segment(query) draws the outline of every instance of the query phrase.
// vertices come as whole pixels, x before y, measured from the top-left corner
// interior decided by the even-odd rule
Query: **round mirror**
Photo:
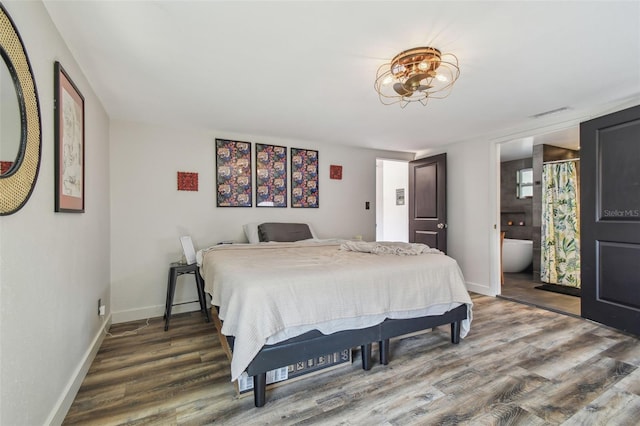
[[[8,175],[17,163],[18,157],[21,151],[22,125],[20,109],[18,102],[18,98],[14,81],[5,60],[4,66],[0,65],[0,175]]]
[[[15,26],[3,5],[0,3],[0,54],[3,58],[5,66],[0,75],[0,139],[0,160],[5,165],[0,172],[0,215],[8,215],[14,213],[24,206],[32,193],[39,170],[41,151],[41,129],[39,103],[33,73],[23,43]]]

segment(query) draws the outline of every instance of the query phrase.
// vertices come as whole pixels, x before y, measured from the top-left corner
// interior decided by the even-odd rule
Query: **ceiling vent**
[[[565,105],[564,107],[562,107],[547,111],[532,115],[530,118],[535,118],[533,119],[541,118],[541,117],[557,113],[563,111],[571,109]]]

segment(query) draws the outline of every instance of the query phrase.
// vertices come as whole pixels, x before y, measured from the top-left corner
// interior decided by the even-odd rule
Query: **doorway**
[[[505,239],[501,241],[501,284],[500,297],[571,315],[580,316],[580,298],[567,293],[577,293],[567,286],[548,285],[549,252],[544,234],[548,236],[548,220],[543,222],[543,206],[550,201],[544,199],[550,190],[543,188],[543,172],[548,182],[549,167],[543,164],[558,160],[579,156],[579,130],[577,126],[571,128],[534,137],[521,138],[498,145],[500,164],[499,172],[500,188],[500,227],[499,231],[504,232]]]
[[[408,207],[409,203],[408,182],[408,161],[377,159],[376,164],[376,241],[391,241],[408,242]]]

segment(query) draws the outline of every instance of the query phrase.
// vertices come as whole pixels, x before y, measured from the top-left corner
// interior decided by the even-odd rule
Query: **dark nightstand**
[[[200,274],[196,263],[190,265],[179,263],[172,263],[169,269],[164,317],[165,321],[164,331],[168,331],[171,315],[172,307],[178,305],[195,302],[197,301],[186,302],[175,304],[173,302],[177,278],[178,276],[186,274],[194,274],[198,295],[198,301],[200,305],[201,311],[205,314],[207,322],[210,322],[210,313],[206,306],[206,298],[204,290],[204,282]]]

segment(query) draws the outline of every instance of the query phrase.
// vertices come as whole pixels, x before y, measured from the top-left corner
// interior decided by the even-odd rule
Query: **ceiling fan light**
[[[440,50],[432,47],[418,47],[401,52],[388,63],[381,65],[378,70],[374,86],[379,96],[381,103],[388,105],[398,103],[403,107],[412,102],[420,102],[425,106],[429,98],[441,99],[448,96],[460,73],[457,57],[449,53],[442,54]],[[437,82],[442,84],[433,84]]]
[[[400,64],[394,64],[391,69],[391,73],[395,75],[401,74],[405,72],[406,70],[405,66]]]

